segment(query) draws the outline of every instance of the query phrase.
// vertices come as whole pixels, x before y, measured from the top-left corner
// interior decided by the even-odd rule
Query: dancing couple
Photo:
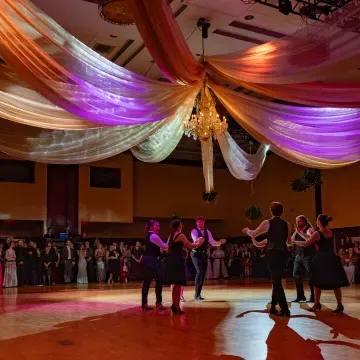
[[[298,221],[295,230],[295,236],[292,236],[290,224],[281,217],[283,213],[283,204],[276,202],[270,204],[271,219],[263,221],[257,229],[251,230],[247,227],[243,229],[243,232],[251,237],[252,241],[256,247],[266,247],[267,251],[267,262],[273,286],[270,314],[281,316],[289,317],[290,313],[284,290],[281,282],[286,264],[287,247],[294,244],[300,247],[308,247],[317,242],[318,250],[315,255],[312,264],[309,268],[311,275],[311,282],[314,288],[314,304],[310,311],[317,311],[321,310],[320,298],[321,294],[321,290],[334,290],[338,305],[334,312],[339,313],[344,310],[341,297],[341,287],[349,285],[339,257],[334,254],[333,243],[333,236],[332,231],[328,228],[328,224],[333,219],[325,215],[319,215],[317,219],[317,230],[312,233],[302,224],[299,226],[300,221]],[[256,237],[267,232],[267,239],[259,242],[254,239]],[[278,303],[281,309],[279,313],[275,307]],[[297,241],[299,235],[302,239]],[[299,285],[298,291],[302,291]],[[297,300],[299,300],[299,294]]]
[[[196,268],[195,291],[195,300],[204,300],[201,296],[201,292],[205,277],[207,264],[207,252],[209,244],[216,246],[221,246],[226,240],[215,241],[212,236],[211,232],[205,229],[205,219],[202,217],[196,217],[196,223],[197,227],[191,231],[193,242],[190,242],[182,232],[183,225],[181,219],[174,217],[170,223],[170,233],[167,243],[163,242],[158,234],[160,230],[160,223],[156,220],[150,220],[146,226],[145,252],[142,260],[144,275],[144,280],[142,290],[142,309],[146,311],[154,309],[148,306],[148,294],[151,282],[155,279],[156,307],[159,310],[166,310],[162,304],[162,292],[163,284],[172,285],[172,303],[171,310],[173,314],[184,314],[180,307],[180,300],[182,287],[187,285],[184,252],[184,246],[189,249],[193,250],[192,259]],[[161,255],[161,251],[167,251],[167,256],[164,261]]]

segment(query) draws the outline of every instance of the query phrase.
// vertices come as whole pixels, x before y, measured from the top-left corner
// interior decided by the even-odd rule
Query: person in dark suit
[[[256,247],[266,247],[267,255],[267,262],[273,286],[272,293],[272,299],[270,311],[270,314],[279,316],[290,317],[290,313],[284,290],[282,285],[281,280],[284,275],[287,259],[287,247],[292,245],[291,240],[291,236],[292,234],[290,224],[281,217],[284,209],[282,204],[278,202],[274,202],[270,204],[270,211],[273,218],[263,221],[257,229],[251,230],[247,227],[241,231],[251,237],[252,241]],[[259,242],[255,240],[255,237],[267,233],[266,239]],[[277,313],[276,306],[278,304],[280,305],[281,311]]]
[[[51,227],[49,227],[48,226],[47,231],[46,235],[45,233],[43,237],[45,240],[50,239],[55,239],[55,235],[54,235]]]
[[[26,254],[26,250],[24,247],[23,240],[19,239],[17,242],[15,249],[16,256],[17,272],[18,286],[23,286],[25,283],[25,266]]]
[[[64,264],[64,280],[65,284],[69,284],[71,282],[73,274],[73,267],[75,263],[75,254],[74,250],[71,245],[72,245],[71,241],[67,240],[65,245],[62,250],[61,257],[61,259]]]
[[[28,285],[38,285],[37,280],[37,251],[35,247],[35,243],[32,241],[30,241],[28,247],[26,248],[25,267],[25,284]]]

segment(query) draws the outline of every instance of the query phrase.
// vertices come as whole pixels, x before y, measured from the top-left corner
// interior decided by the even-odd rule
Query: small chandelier
[[[133,25],[134,21],[130,10],[130,6],[128,5],[126,0],[101,0],[101,1],[98,7],[99,14],[102,19],[110,23],[117,25]]]
[[[196,109],[196,114],[193,114],[189,120],[184,121],[184,134],[189,137],[193,137],[193,139],[206,140],[211,137],[214,139],[219,136],[224,134],[228,128],[228,124],[225,115],[221,120],[219,115],[216,111],[216,104],[215,100],[208,89],[204,85],[196,101],[195,107]]]

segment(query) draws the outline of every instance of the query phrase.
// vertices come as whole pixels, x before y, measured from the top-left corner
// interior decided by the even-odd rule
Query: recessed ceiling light
[[[245,20],[253,20],[254,18],[254,16],[252,15],[247,15],[246,17],[245,15]]]
[[[110,37],[115,38],[119,37],[116,35],[110,35]]]

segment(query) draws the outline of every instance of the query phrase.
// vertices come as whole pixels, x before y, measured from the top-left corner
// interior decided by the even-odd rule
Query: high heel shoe
[[[142,305],[142,310],[145,311],[149,311],[153,310],[153,308],[148,306],[147,303],[146,305]]]
[[[322,306],[319,302],[318,304],[314,304],[312,308],[309,309],[310,312],[316,312],[321,310]]]
[[[185,312],[181,310],[182,309],[175,307],[177,306],[172,305],[171,308],[172,314],[176,315],[175,314],[181,315],[186,313]]]
[[[336,310],[333,311],[333,313],[342,313],[344,310],[344,306],[342,304],[338,304]]]

